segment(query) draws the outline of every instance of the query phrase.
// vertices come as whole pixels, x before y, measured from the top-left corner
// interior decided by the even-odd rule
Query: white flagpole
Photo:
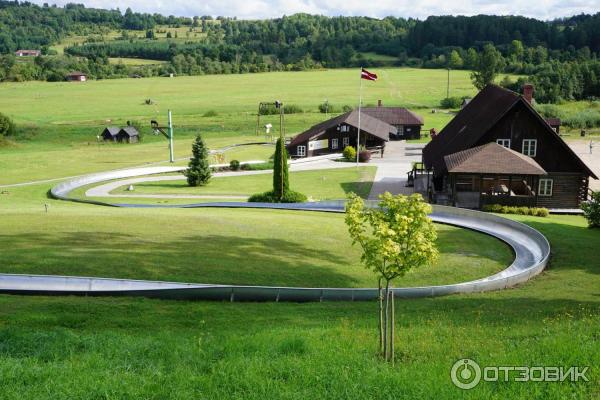
[[[363,68],[361,67],[360,83],[359,94],[358,120],[357,146],[356,151],[356,166],[358,167],[359,162],[360,144],[360,138],[361,122],[361,118],[362,96],[362,84],[363,79],[362,78],[362,74]]]

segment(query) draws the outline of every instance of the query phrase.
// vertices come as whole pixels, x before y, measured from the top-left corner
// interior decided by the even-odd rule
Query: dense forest
[[[514,16],[436,16],[421,20],[389,17],[382,19],[362,17],[329,17],[300,14],[269,20],[240,20],[229,18],[204,16],[189,18],[135,13],[131,11],[89,9],[81,5],[70,4],[63,7],[39,6],[26,2],[0,1],[0,68],[0,80],[62,80],[69,70],[80,70],[97,79],[130,76],[152,76],[172,74],[218,74],[343,67],[392,65],[431,68],[478,69],[486,55],[485,46],[493,45],[494,73],[516,73],[529,76],[539,87],[538,98],[551,102],[560,100],[600,97],[600,61],[600,13],[593,15],[581,15],[550,21]],[[155,38],[155,31],[160,26],[179,27],[202,33],[199,38]],[[50,46],[71,35],[89,35],[87,42],[65,48],[65,55],[58,55]],[[109,62],[110,57],[140,58],[165,61],[161,64],[133,67]],[[18,62],[13,55],[17,49],[41,49],[43,55],[31,63]],[[102,34],[111,31],[121,32],[121,37],[104,40]],[[129,36],[131,29],[144,32],[143,38]]]

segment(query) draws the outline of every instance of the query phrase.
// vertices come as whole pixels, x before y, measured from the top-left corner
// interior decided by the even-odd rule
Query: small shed
[[[120,127],[110,126],[104,129],[101,135],[103,141],[116,141],[116,137],[120,131]]]
[[[126,143],[135,143],[139,142],[139,133],[137,129],[135,127],[131,126],[126,126],[120,130],[116,136],[116,140],[117,142]]]
[[[14,54],[18,57],[37,57],[41,55],[41,51],[39,50],[17,50]]]
[[[77,71],[76,71],[69,73],[66,77],[67,82],[68,81],[77,82],[83,82],[87,81],[87,74]]]

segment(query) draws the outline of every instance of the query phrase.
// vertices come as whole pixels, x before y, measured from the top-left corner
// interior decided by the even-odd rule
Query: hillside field
[[[202,133],[211,148],[242,142],[263,141],[264,135],[255,136],[258,102],[281,100],[286,104],[299,106],[304,113],[285,115],[286,136],[292,136],[325,119],[327,115],[318,113],[318,105],[326,100],[338,109],[345,105],[356,106],[358,102],[359,76],[357,70],[324,70],[319,71],[185,77],[106,80],[81,83],[49,83],[43,82],[3,83],[0,87],[0,109],[19,125],[20,134],[14,142],[0,146],[0,167],[5,172],[0,178],[0,185],[30,180],[47,179],[146,163],[167,159],[166,142],[162,136],[153,136],[149,128],[150,119],[156,119],[164,125],[168,108],[172,110],[175,129],[175,154],[178,159],[189,155],[191,140],[195,134]],[[363,104],[372,106],[380,99],[387,105],[406,106],[425,117],[425,131],[433,127],[440,129],[453,117],[448,113],[430,113],[445,95],[447,71],[443,70],[393,68],[378,70],[380,81],[364,83]],[[106,125],[125,125],[127,120],[138,121],[145,129],[143,143],[138,145],[98,145],[96,137]],[[452,71],[451,76],[451,96],[472,96],[475,92],[467,71]],[[278,116],[262,116],[261,126],[270,121],[278,135]],[[152,105],[145,105],[145,99],[151,99]]]

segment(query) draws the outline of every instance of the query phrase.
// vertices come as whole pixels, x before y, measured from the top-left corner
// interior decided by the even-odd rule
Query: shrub
[[[319,103],[318,109],[320,113],[338,113],[339,111],[339,109],[335,106],[329,103],[321,103],[320,105]]]
[[[528,207],[522,206],[520,207],[508,206],[497,204],[490,204],[482,206],[482,211],[489,212],[505,214],[511,214],[526,215],[542,217],[548,217],[549,213],[548,209],[544,208]]]
[[[359,158],[359,162],[364,163],[369,162],[371,157],[371,153],[369,151],[365,150],[361,151],[360,152],[358,158]]]
[[[266,170],[273,169],[273,163],[274,162],[270,161],[268,162],[252,164],[242,164],[241,167],[242,170]]]
[[[348,105],[344,105],[342,108],[342,111],[345,113],[352,111],[355,108],[353,107]]]
[[[350,146],[346,146],[343,151],[343,157],[348,161],[352,161],[356,160],[356,151],[354,147]]]
[[[0,113],[0,137],[4,137],[13,136],[15,133],[15,126],[13,122],[9,117],[5,115]]]
[[[260,115],[278,115],[280,112],[278,108],[276,108],[274,104],[270,104],[262,107],[260,111]],[[285,114],[291,114],[302,113],[303,109],[297,105],[291,104],[285,104],[283,109]]]
[[[234,171],[236,171],[240,170],[240,162],[237,160],[232,160],[230,163],[230,169]]]
[[[461,107],[462,102],[462,98],[458,97],[450,97],[443,99],[440,103],[441,107],[443,108],[452,109],[456,109]]]
[[[280,198],[277,197],[273,190],[266,192],[252,195],[248,200],[248,202],[255,202],[278,203],[296,203],[305,202],[308,198],[303,194],[298,192],[292,191],[288,191]]]
[[[590,228],[600,228],[600,191],[595,191],[592,195],[591,199],[587,201],[582,203],[581,207],[584,213],[584,216],[587,220]]]
[[[568,126],[572,128],[579,128],[581,129],[599,127],[600,125],[600,111],[589,109],[577,113],[568,117],[564,119],[563,123]]]
[[[218,116],[218,113],[216,111],[212,110],[207,110],[203,115],[203,117],[214,117]]]

